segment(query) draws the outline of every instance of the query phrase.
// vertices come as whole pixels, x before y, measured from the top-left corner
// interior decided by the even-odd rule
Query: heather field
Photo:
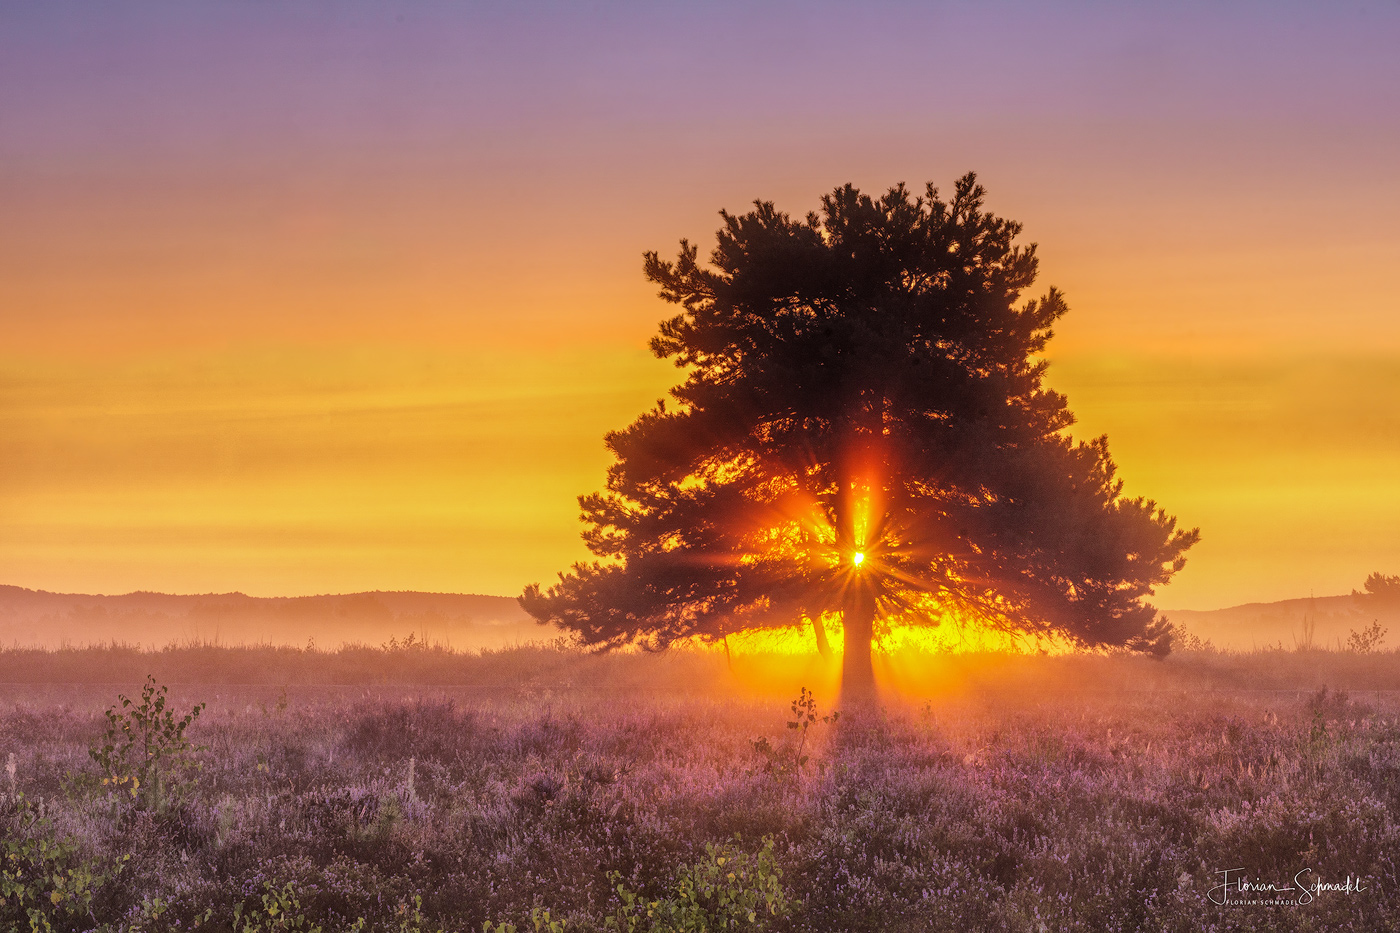
[[[118,648],[0,652],[1,930],[292,931],[774,930],[779,931],[1400,930],[1400,656],[1391,652],[1180,652],[1162,661],[1123,656],[906,655],[884,660],[882,704],[841,710],[832,667],[814,658],[688,653],[588,656],[557,645],[471,654],[399,645],[378,649],[176,648],[150,653]]]

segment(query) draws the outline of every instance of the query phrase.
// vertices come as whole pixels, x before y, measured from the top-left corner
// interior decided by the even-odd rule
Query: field
[[[832,667],[816,659],[692,654],[587,656],[559,646],[460,654],[415,644],[382,649],[188,648],[151,652],[117,648],[0,651],[2,928],[71,930],[412,931],[763,929],[778,931],[1400,930],[1400,655],[1333,652],[1178,653],[1161,662],[1136,657],[924,655],[889,660],[882,705],[837,709]],[[148,693],[146,727],[137,721],[147,672],[170,691]],[[198,702],[208,704],[181,732],[180,721]],[[123,725],[140,742],[125,756]]]

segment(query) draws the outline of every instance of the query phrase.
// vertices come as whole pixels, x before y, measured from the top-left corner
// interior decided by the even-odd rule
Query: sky
[[[641,275],[642,251],[673,252],[680,237],[712,245],[720,208],[742,212],[757,198],[802,215],[835,186],[940,185],[976,170],[995,212],[1019,220],[1042,257],[1035,293],[1056,285],[1071,305],[1050,346],[1049,385],[1066,393],[1084,439],[1106,433],[1130,495],[1147,495],[1203,535],[1185,570],[1155,598],[1164,607],[1199,608],[1352,590],[1371,572],[1400,570],[1400,55],[1400,2],[1366,4],[856,3],[10,3],[0,14],[0,583],[65,592],[225,592],[278,595],[409,589],[513,595],[584,558],[576,496],[602,488],[609,457],[601,438],[650,407],[682,374],[646,350],[658,322],[672,313]]]

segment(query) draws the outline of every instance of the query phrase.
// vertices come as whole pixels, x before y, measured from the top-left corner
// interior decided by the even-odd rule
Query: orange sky
[[[995,210],[1022,221],[1042,253],[1042,284],[1064,288],[1072,309],[1051,345],[1051,384],[1067,393],[1084,437],[1106,431],[1131,493],[1151,495],[1204,537],[1159,604],[1193,609],[1355,588],[1370,571],[1400,572],[1400,311],[1392,276],[1400,260],[1400,67],[1392,61],[1400,15],[1286,8],[1270,26],[1202,6],[1174,16],[1066,5],[1057,19],[1009,5],[990,13],[951,6],[929,21],[958,33],[999,36],[1008,63],[972,87],[957,83],[976,50],[940,56],[914,45],[892,60],[880,38],[907,9],[874,7],[853,25],[830,8],[790,35],[779,12],[743,14],[726,26],[674,10],[590,19],[441,10],[388,27],[369,6],[352,15],[146,10],[147,23],[7,10],[0,31],[0,367],[0,582],[59,591],[242,591],[261,595],[408,588],[512,594],[583,557],[575,497],[600,487],[607,462],[601,436],[646,409],[678,375],[644,350],[659,320],[671,313],[641,277],[641,251],[712,240],[719,207],[742,210],[757,196],[799,213],[846,180],[871,190],[979,171]],[[793,78],[824,39],[854,42],[831,76]],[[762,39],[775,58],[743,54]]]

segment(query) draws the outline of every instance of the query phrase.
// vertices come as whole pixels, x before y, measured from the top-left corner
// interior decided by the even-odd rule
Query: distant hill
[[[1382,603],[1367,595],[1353,595],[1291,599],[1268,603],[1252,603],[1216,610],[1162,610],[1162,615],[1198,637],[1210,640],[1216,647],[1240,650],[1278,646],[1291,649],[1306,642],[1309,620],[1312,628],[1311,642],[1316,647],[1333,649],[1345,645],[1351,631],[1365,628],[1375,619],[1390,627],[1390,634],[1380,647],[1389,648],[1400,644],[1400,605]]]
[[[458,648],[491,648],[555,637],[556,630],[536,624],[511,597],[410,592],[376,592],[298,597],[253,597],[240,593],[185,595],[139,592],[120,595],[59,594],[0,584],[0,645],[49,646],[125,643],[157,648],[172,643],[206,642],[229,645],[262,643],[304,645],[311,640],[324,649],[347,643],[379,644],[409,636]]]

